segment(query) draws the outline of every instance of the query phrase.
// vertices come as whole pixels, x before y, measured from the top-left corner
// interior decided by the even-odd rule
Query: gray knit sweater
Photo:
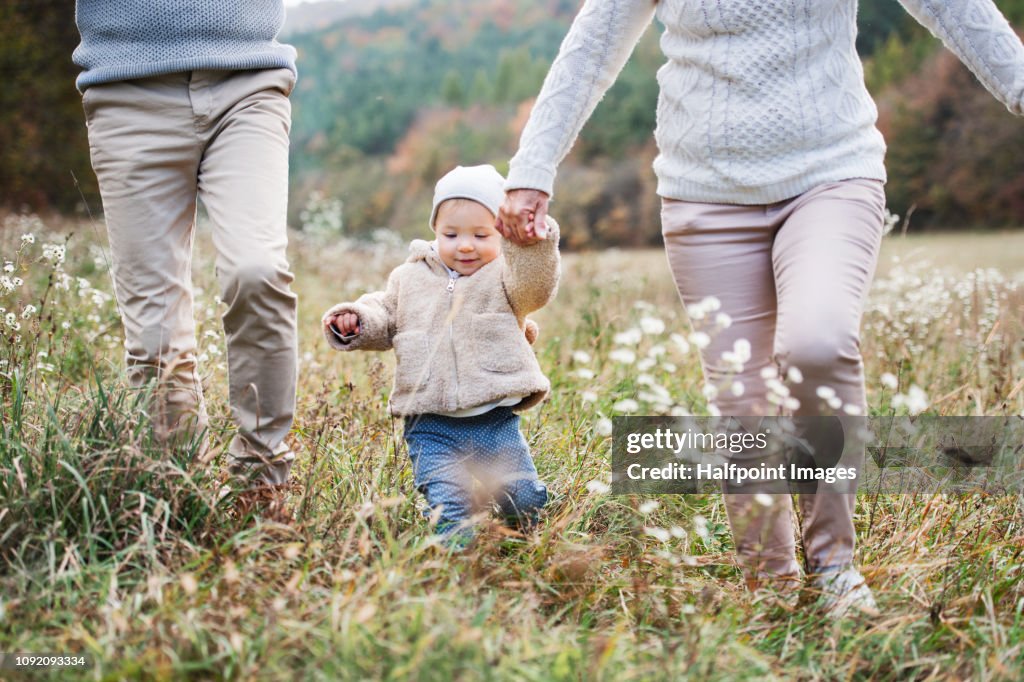
[[[296,52],[291,46],[278,43],[276,37],[284,22],[285,14],[283,0],[76,0],[76,20],[82,40],[74,52],[73,61],[84,69],[75,82],[80,92],[96,84],[199,69],[249,70],[285,67],[295,71]]]
[[[855,49],[857,0],[644,0],[587,0],[574,22],[550,70],[521,138],[520,149],[511,162],[506,189],[530,188],[552,193],[556,168],[569,151],[584,124],[625,63],[655,13],[665,28],[660,43],[667,60],[657,73],[660,87],[656,136],[660,153],[654,164],[660,196],[682,200],[751,205],[772,203],[801,194],[819,184],[857,177],[885,180],[883,138],[875,126],[877,110],[865,86],[862,67]],[[1017,115],[1024,110],[1024,46],[991,0],[899,0],[912,15],[946,43],[998,99]]]

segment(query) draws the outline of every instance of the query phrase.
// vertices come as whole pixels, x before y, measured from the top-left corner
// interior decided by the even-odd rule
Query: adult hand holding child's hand
[[[547,238],[547,229],[546,220],[549,198],[547,194],[539,190],[527,189],[515,189],[506,193],[506,199],[499,212],[495,227],[504,237],[521,246],[532,245]]]

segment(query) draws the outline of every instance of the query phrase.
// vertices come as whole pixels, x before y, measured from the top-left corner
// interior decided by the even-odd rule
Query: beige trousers
[[[885,197],[880,180],[853,179],[822,185],[792,199],[768,205],[745,206],[663,200],[663,233],[668,260],[683,303],[689,306],[713,296],[720,301],[721,309],[693,322],[694,328],[708,332],[712,342],[700,351],[705,381],[720,389],[714,403],[724,416],[779,415],[779,405],[769,401],[769,382],[761,372],[773,366],[799,406],[782,412],[803,415],[866,413],[865,389],[859,343],[859,327],[867,292],[875,269],[882,232]],[[796,576],[800,570],[796,561],[791,498],[785,494],[771,495],[771,506],[756,503],[753,494],[727,494],[725,500],[740,563],[748,579],[760,576]],[[855,494],[800,495],[805,560],[809,571],[852,561],[855,536],[852,519]],[[750,342],[751,356],[739,373],[721,356],[741,338]],[[731,326],[716,331],[715,318],[720,311],[731,317]],[[841,406],[818,395],[819,386],[833,391]],[[803,381],[785,380],[792,366],[798,369]],[[733,381],[742,383],[742,395],[732,392]]]
[[[194,71],[89,87],[83,97],[93,167],[98,178],[109,236],[115,293],[124,324],[128,377],[135,387],[154,382],[153,425],[162,436],[186,432],[205,438],[206,416],[196,364],[196,345],[191,278],[191,255],[198,197],[202,201],[211,219],[221,297],[228,307],[222,318],[226,334],[231,412],[239,430],[229,448],[229,471],[275,484],[286,481],[294,457],[284,442],[293,422],[297,361],[296,298],[289,288],[292,278],[286,258],[286,221],[291,88],[295,78],[287,68],[258,71]]]

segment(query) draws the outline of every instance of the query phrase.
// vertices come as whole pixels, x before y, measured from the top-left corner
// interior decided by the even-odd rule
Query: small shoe
[[[864,578],[852,564],[822,568],[812,579],[812,586],[819,594],[818,604],[827,615],[834,619],[842,619],[849,616],[862,615],[876,618],[880,613],[872,592]]]

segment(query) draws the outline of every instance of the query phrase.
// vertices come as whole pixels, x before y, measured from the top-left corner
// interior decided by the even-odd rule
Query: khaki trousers
[[[881,181],[854,179],[819,186],[792,199],[768,205],[745,206],[663,200],[662,213],[663,233],[668,261],[684,305],[691,306],[713,295],[732,324],[716,331],[715,312],[692,324],[712,336],[710,344],[700,351],[705,382],[721,389],[713,402],[726,416],[778,415],[778,406],[769,401],[769,387],[761,371],[775,366],[784,381],[791,366],[799,369],[802,382],[786,381],[786,386],[800,406],[784,412],[800,416],[824,414],[866,414],[865,389],[859,343],[859,327],[867,292],[875,270],[882,233],[885,198]],[[790,495],[772,494],[770,507],[756,502],[753,494],[728,494],[725,499],[740,564],[747,577],[798,575]],[[852,519],[855,494],[800,495],[805,556],[808,570],[852,562],[855,536]],[[751,357],[738,374],[722,357],[740,338],[750,342]],[[843,405],[830,407],[818,393],[819,386],[832,390]],[[734,380],[742,383],[742,395],[729,390]]]
[[[229,471],[275,484],[286,481],[294,457],[284,442],[293,422],[297,363],[296,298],[288,286],[293,278],[286,259],[286,221],[291,88],[295,78],[288,68],[258,71],[194,71],[89,87],[83,97],[93,167],[99,182],[109,236],[115,293],[124,324],[128,376],[132,385],[141,387],[155,379],[154,426],[162,436],[206,430],[206,415],[196,363],[196,345],[191,278],[191,256],[198,198],[202,200],[211,220],[221,298],[228,306],[222,318],[226,335],[231,410],[238,429],[229,449]]]

